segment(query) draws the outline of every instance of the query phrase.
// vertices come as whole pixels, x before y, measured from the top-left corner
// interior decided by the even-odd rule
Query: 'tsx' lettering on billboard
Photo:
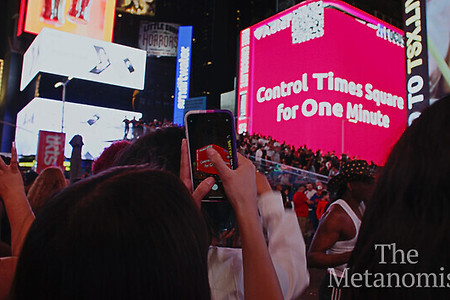
[[[406,126],[405,60],[403,35],[402,31],[341,1],[306,1],[242,31],[240,45],[238,110],[238,132],[262,133],[297,147],[305,144],[313,150],[334,151],[383,164],[389,150],[401,134]]]

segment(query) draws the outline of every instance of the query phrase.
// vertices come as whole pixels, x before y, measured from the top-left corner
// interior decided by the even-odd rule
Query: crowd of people
[[[305,145],[297,148],[284,142],[281,143],[272,137],[259,134],[248,135],[244,133],[238,137],[237,142],[239,152],[253,160],[257,168],[266,175],[273,188],[282,194],[283,204],[286,209],[294,209],[305,241],[308,247],[318,226],[319,220],[330,203],[330,195],[327,189],[328,181],[337,175],[345,164],[355,161],[360,161],[355,157],[351,157],[345,154],[339,156],[333,151],[324,152],[320,150],[314,151]],[[377,171],[377,166],[372,162],[367,166],[372,174]]]
[[[187,143],[182,128],[168,126],[106,149],[93,165],[94,175],[69,184],[58,168],[50,168],[40,173],[33,183],[26,187],[17,163],[16,149],[13,144],[10,162],[0,160],[1,235],[0,252],[0,299],[274,299],[298,299],[309,283],[308,266],[327,269],[319,291],[319,299],[413,299],[420,298],[447,299],[450,293],[449,220],[450,193],[445,187],[450,178],[450,95],[427,108],[405,131],[392,150],[383,169],[376,174],[372,163],[344,156],[339,159],[332,153],[313,152],[304,146],[297,149],[261,135],[242,135],[238,142],[238,168],[232,171],[213,148],[207,149],[207,155],[222,181],[229,201],[220,205],[205,205],[202,199],[215,183],[214,177],[207,177],[195,190],[192,185]],[[268,160],[310,171],[322,172],[331,180],[300,183],[289,191],[280,184],[272,186],[260,165]],[[223,240],[233,239],[232,247]]]
[[[350,157],[344,153],[340,157],[333,151],[324,152],[319,149],[314,151],[305,145],[297,147],[278,141],[272,137],[259,134],[255,134],[249,135],[244,133],[239,136],[237,146],[240,153],[244,155],[249,155],[253,157],[258,166],[264,166],[268,161],[293,167],[299,169],[330,177],[336,175],[342,164],[350,160],[355,159],[355,157]],[[372,161],[370,166],[375,167],[375,165]]]
[[[213,177],[205,179],[197,189],[192,190],[187,149],[183,128],[168,127],[143,136],[131,143],[124,141],[123,147],[114,149],[115,155],[104,155],[92,168],[97,174],[63,187],[51,197],[38,213],[34,214],[28,199],[17,163],[17,155],[13,146],[10,164],[0,162],[0,193],[11,227],[10,254],[0,258],[0,298],[23,299],[35,298],[50,299],[242,299],[294,299],[308,286],[309,278],[306,265],[305,247],[294,214],[285,212],[281,200],[281,195],[273,191],[264,176],[256,172],[251,161],[240,155],[237,170],[230,170],[217,152],[208,149],[208,155],[223,182],[236,226],[229,231],[239,232],[239,248],[218,247],[223,232],[215,226],[213,215],[224,210],[216,207],[201,207],[201,200],[214,183]],[[45,275],[36,277],[36,270]]]
[[[131,120],[126,117],[122,121],[124,124],[124,135],[123,140],[134,140],[139,138],[142,136],[155,131],[159,128],[171,127],[173,124],[165,118],[161,121],[157,119],[153,119],[153,121],[147,121],[142,118],[138,120],[134,116]],[[131,129],[131,138],[130,135],[130,127]]]

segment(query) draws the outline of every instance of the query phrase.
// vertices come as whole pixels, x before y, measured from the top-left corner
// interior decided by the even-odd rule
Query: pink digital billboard
[[[239,78],[237,127],[240,133],[244,132],[265,134],[295,146],[306,145],[313,150],[334,151],[383,164],[390,149],[406,127],[405,51],[402,31],[341,1],[306,1],[242,31],[240,42]]]

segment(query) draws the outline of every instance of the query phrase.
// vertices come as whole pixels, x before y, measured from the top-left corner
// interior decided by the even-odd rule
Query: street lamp
[[[54,87],[57,88],[61,86],[62,86],[62,109],[61,126],[61,133],[63,133],[64,127],[64,110],[66,91],[66,87],[70,80],[74,78],[70,76],[63,82],[62,81],[55,83]]]
[[[342,135],[341,133],[342,139],[341,146],[342,154],[344,154],[345,149],[344,144],[345,146],[345,119],[342,119]],[[358,123],[358,121],[355,117],[355,119],[347,119],[348,122],[357,123]]]

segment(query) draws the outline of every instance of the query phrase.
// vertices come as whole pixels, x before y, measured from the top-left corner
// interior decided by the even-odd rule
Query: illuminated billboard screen
[[[450,2],[445,0],[432,0],[426,2],[426,13],[428,56],[430,96],[432,102],[450,94],[450,11]]]
[[[184,112],[186,99],[189,98],[190,74],[190,70],[192,39],[192,34],[193,26],[179,26],[178,31],[177,56],[176,71],[174,103],[173,124],[184,126]]]
[[[154,0],[117,0],[117,6],[116,10],[119,12],[130,13],[130,14],[150,16],[155,16],[156,12],[156,4]]]
[[[239,132],[260,133],[295,146],[306,145],[313,150],[334,151],[383,164],[388,151],[406,127],[405,54],[402,31],[341,1],[306,1],[242,31],[240,41],[239,77],[237,126]]]
[[[140,27],[139,32],[138,47],[141,49],[146,50],[148,56],[154,56],[159,57],[163,56],[170,57],[174,57],[177,55],[177,51],[178,29],[179,25],[174,23],[152,22],[142,21]]]
[[[144,85],[146,66],[146,51],[114,43],[107,42],[51,29],[45,27],[34,40],[23,56],[23,60],[20,89],[22,91],[39,72],[74,77],[81,79],[137,89],[143,90]]]
[[[113,141],[121,140],[124,136],[124,125],[123,121],[125,117],[130,120],[134,117],[139,120],[142,116],[141,113],[95,106],[65,102],[64,113],[64,131],[66,134],[65,157],[71,157],[72,148],[68,142],[77,134],[82,136],[84,144],[82,148],[82,159],[90,159],[98,157],[102,152],[104,148],[110,146]],[[35,155],[37,150],[38,142],[38,135],[40,130],[59,132],[61,131],[62,113],[62,101],[40,98],[35,98],[18,113],[16,124],[16,135],[15,139],[19,155]]]
[[[413,2],[406,0],[403,2],[404,8],[404,29],[407,37],[406,44],[406,83],[408,102],[408,126],[420,115],[423,110],[435,101],[450,94],[450,4],[448,0],[418,0]]]
[[[17,33],[19,35],[24,31],[28,33],[37,34],[45,27],[102,40],[108,41],[112,41],[116,0],[27,0],[29,1],[22,0],[19,21],[19,27]]]

